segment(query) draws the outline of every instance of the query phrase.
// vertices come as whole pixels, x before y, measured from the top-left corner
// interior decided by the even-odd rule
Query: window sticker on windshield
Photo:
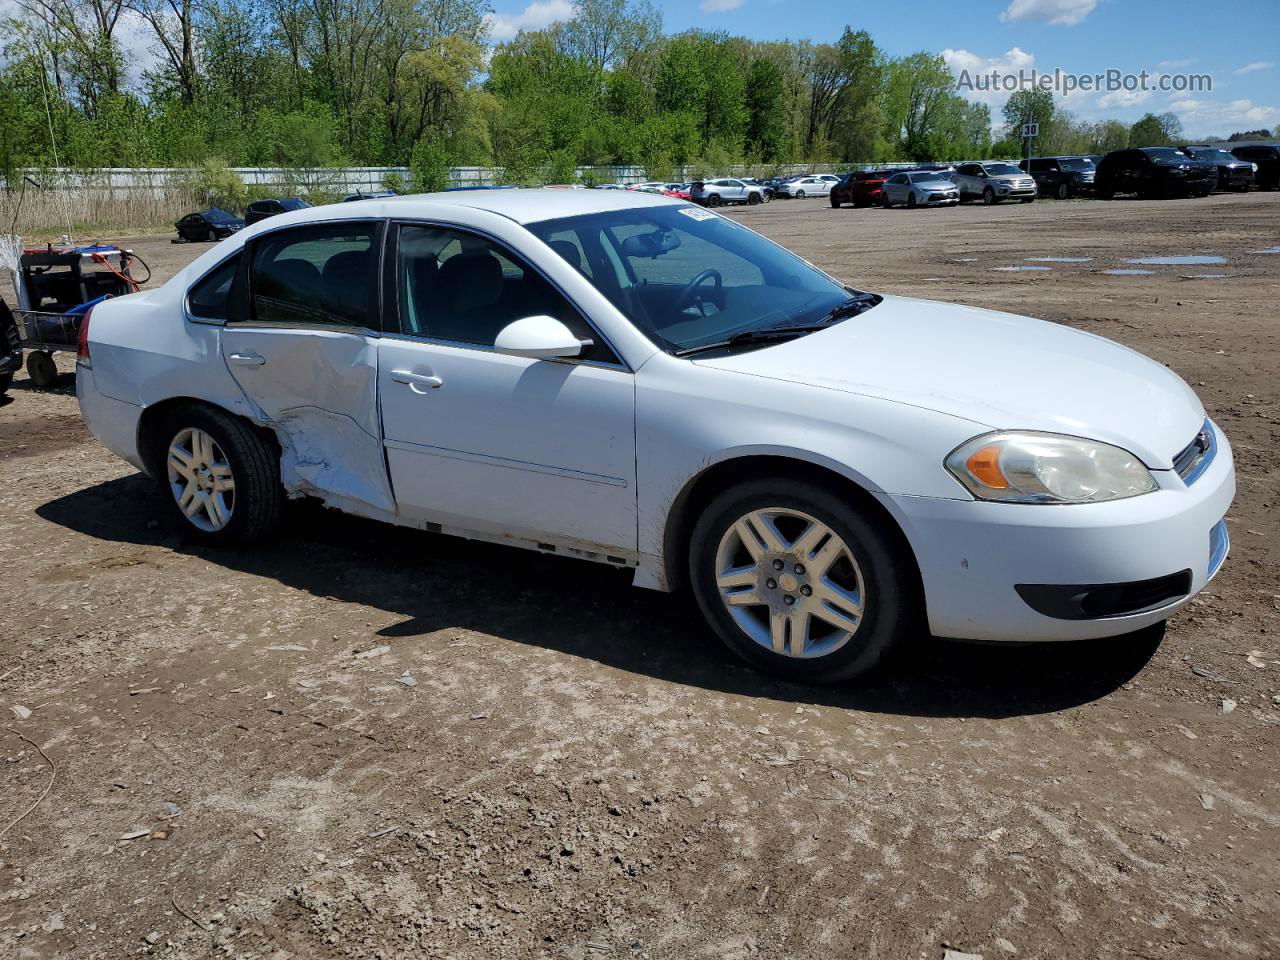
[[[696,221],[703,221],[715,218],[719,215],[707,209],[699,207],[683,207],[678,211]]]

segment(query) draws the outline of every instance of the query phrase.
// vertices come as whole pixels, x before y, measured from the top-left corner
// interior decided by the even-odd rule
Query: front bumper
[[[1030,187],[1024,186],[1017,187],[996,185],[994,189],[997,197],[1002,199],[1009,198],[1017,198],[1034,197],[1038,195],[1038,188],[1034,184]]]
[[[1161,487],[1153,493],[1110,503],[1049,506],[883,495],[880,500],[899,520],[920,566],[931,632],[938,636],[993,641],[1043,641],[1085,639],[1120,635],[1162,621],[1188,602],[1218,572],[1226,553],[1225,525],[1220,525],[1235,493],[1235,478],[1230,447],[1224,435],[1214,426],[1218,450],[1208,468],[1188,487],[1172,470],[1153,473]],[[1165,578],[1190,570],[1188,591],[1135,613],[1070,619],[1038,612],[1018,591],[1019,585],[1082,585],[1133,588],[1140,582]]]

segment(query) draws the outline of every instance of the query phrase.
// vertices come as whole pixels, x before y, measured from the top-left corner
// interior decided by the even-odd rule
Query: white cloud
[[[1242,75],[1258,71],[1270,69],[1274,67],[1276,63],[1269,61],[1256,61],[1243,66],[1233,71],[1235,75]]]
[[[1010,75],[1016,75],[1021,71],[1030,71],[1034,66],[1035,56],[1015,46],[997,57],[988,58],[964,49],[944,49],[940,54],[959,82],[963,79],[963,74],[967,73],[972,82],[988,84],[987,90],[960,88],[955,92],[970,100],[985,103],[994,108],[1005,103],[1011,91],[1000,82],[989,84],[986,79],[994,72],[1001,78]]]
[[[726,12],[736,9],[741,6],[744,0],[703,0],[700,4],[700,9],[709,12]]]
[[[1225,103],[1187,98],[1172,100],[1169,108],[1179,117],[1185,127],[1197,126],[1201,131],[1212,129],[1225,134],[1227,128],[1236,129],[1249,129],[1272,126],[1280,122],[1280,107],[1257,104],[1248,99],[1237,99]]]
[[[1052,25],[1073,26],[1083,21],[1096,8],[1098,0],[1011,0],[1010,4],[999,16],[1000,21],[1009,23],[1030,22],[1046,22]]]
[[[1152,97],[1152,91],[1135,90],[1131,91],[1121,89],[1100,96],[1097,100],[1097,106],[1105,109],[1114,108],[1127,108],[1136,106],[1145,102]]]
[[[575,7],[571,0],[535,0],[519,13],[513,14],[488,13],[485,17],[491,40],[497,43],[511,40],[522,31],[536,31],[570,19],[575,15]]]
[[[1193,57],[1165,60],[1163,60],[1157,63],[1157,69],[1163,70],[1184,68],[1197,62],[1199,58]]]

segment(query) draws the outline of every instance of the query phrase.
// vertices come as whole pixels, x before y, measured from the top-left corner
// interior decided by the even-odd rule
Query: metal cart
[[[56,382],[58,373],[53,353],[77,351],[81,327],[92,306],[104,299],[134,292],[139,288],[130,271],[133,252],[114,246],[54,248],[51,244],[46,250],[24,250],[20,263],[20,278],[30,309],[12,310],[20,348],[27,351],[26,370],[34,386],[45,389]]]

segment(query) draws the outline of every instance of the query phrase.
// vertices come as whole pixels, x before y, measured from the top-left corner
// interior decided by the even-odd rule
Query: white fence
[[[246,167],[231,168],[249,188],[270,192],[293,193],[323,192],[330,193],[368,192],[386,189],[388,182],[408,183],[411,171],[406,167],[380,166],[375,167],[318,168]],[[12,183],[0,182],[1,187],[17,190],[24,179],[42,189],[75,192],[83,191],[114,192],[142,191],[159,192],[169,190],[190,178],[192,171],[186,168],[107,168],[91,170],[64,168],[31,169],[20,170]],[[783,175],[841,171],[869,166],[864,164],[791,164],[787,165],[737,165],[718,172],[718,176]],[[634,184],[649,179],[641,166],[583,166],[576,169],[576,179],[581,182]],[[450,186],[491,186],[503,181],[502,167],[461,166],[450,169]],[[676,179],[688,179],[693,171],[688,167],[671,171]]]

